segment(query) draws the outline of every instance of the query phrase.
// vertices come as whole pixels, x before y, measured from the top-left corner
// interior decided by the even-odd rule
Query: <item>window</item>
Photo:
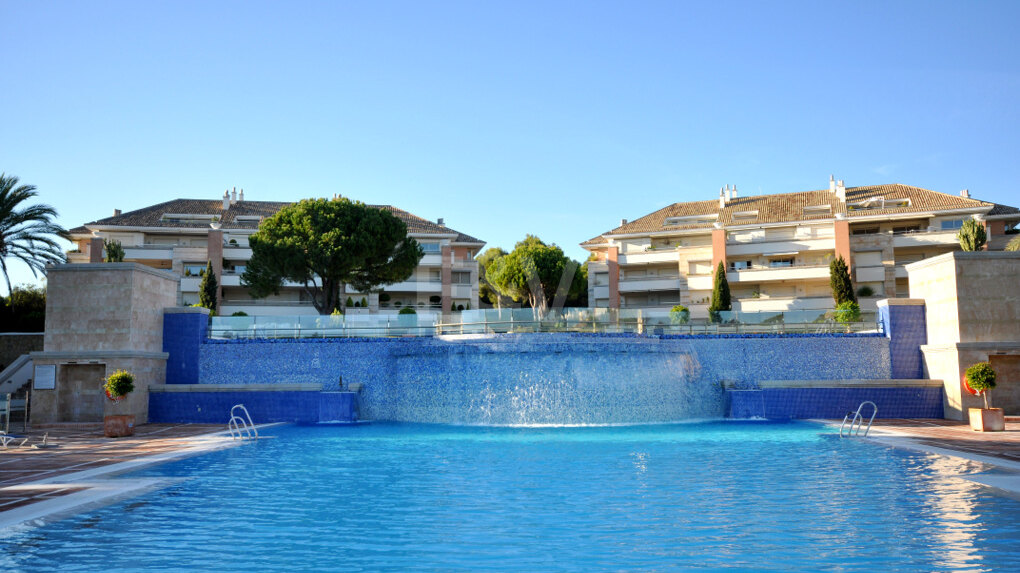
[[[750,211],[737,212],[733,213],[732,218],[734,222],[748,221],[752,221],[758,219],[758,210]]]
[[[907,226],[893,227],[893,234],[903,234],[916,232],[920,231],[920,225],[911,225]]]
[[[206,268],[206,264],[198,263],[185,263],[183,267],[184,276],[202,276],[204,273]]]
[[[859,267],[867,267],[880,266],[883,264],[882,259],[882,251],[866,251],[864,252],[858,252],[854,254],[854,264]]]
[[[694,225],[701,224],[710,224],[715,222],[718,217],[715,213],[710,215],[700,215],[677,217],[670,217],[665,220],[664,224],[667,226]]]
[[[878,234],[880,230],[879,227],[867,227],[863,228],[857,228],[852,230],[852,235],[861,235]]]
[[[439,243],[434,243],[422,242],[420,244],[425,254],[432,253],[441,253],[441,247]]]
[[[941,221],[941,230],[956,230],[961,229],[964,221],[964,219],[956,219],[952,220],[945,220]]]
[[[769,260],[769,267],[775,268],[790,267],[794,266],[794,257],[783,257],[781,258],[775,258]]]
[[[437,269],[429,269],[429,282],[437,282],[437,283],[442,281],[442,277],[441,270]]]
[[[910,206],[910,199],[889,199],[880,196],[878,197],[872,197],[863,201],[855,203],[847,203],[847,211],[886,209],[904,208]]]
[[[471,284],[471,272],[458,272],[454,271],[456,272],[452,272],[452,284]]]
[[[707,275],[712,273],[712,265],[711,261],[689,261],[689,275]]]
[[[598,273],[594,273],[594,282],[595,286],[603,286],[609,284],[609,276],[607,272],[600,272]]]
[[[163,222],[195,223],[214,222],[219,220],[219,215],[213,214],[188,214],[165,213],[160,217]]]
[[[826,215],[831,213],[831,206],[826,204],[826,205],[805,206],[803,211],[805,216],[818,215]]]
[[[730,270],[747,270],[752,268],[752,261],[748,260],[741,261],[730,261]]]

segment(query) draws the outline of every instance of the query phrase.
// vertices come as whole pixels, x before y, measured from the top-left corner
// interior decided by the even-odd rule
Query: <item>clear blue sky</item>
[[[20,2],[0,1],[0,64],[6,84],[0,92],[0,169],[38,187],[41,200],[58,208],[60,224],[69,227],[176,197],[217,199],[227,187],[244,187],[248,199],[289,200],[340,193],[366,202],[392,204],[509,249],[528,232],[558,244],[576,259],[585,257],[577,243],[673,202],[714,198],[723,184],[736,184],[744,195],[826,188],[830,172],[852,185],[899,182],[1001,202],[1019,204],[1020,98],[1020,2],[715,3],[651,2]],[[28,283],[32,276],[19,266],[13,280]]]

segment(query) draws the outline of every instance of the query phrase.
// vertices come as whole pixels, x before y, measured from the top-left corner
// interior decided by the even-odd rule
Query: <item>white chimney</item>
[[[964,198],[970,198],[969,190],[967,189],[965,189],[960,191],[960,196]]]
[[[830,175],[829,187],[829,191],[832,193],[836,193],[836,183],[834,177],[834,175]]]
[[[243,187],[240,191],[239,198],[238,200],[242,202],[244,201],[244,192]]]
[[[719,196],[719,207],[720,209],[725,208],[726,204],[726,199],[724,194],[724,190],[721,186]]]
[[[838,197],[841,202],[846,202],[846,189],[843,180],[838,180],[836,186],[836,193]]]
[[[237,202],[237,190],[234,186],[230,202],[231,205]]]
[[[727,203],[731,200],[729,185],[727,184],[725,187],[725,199]]]
[[[731,197],[733,200],[737,199],[738,196],[737,192],[737,188],[735,184],[734,183],[732,190]]]
[[[223,199],[222,206],[223,210],[227,210],[229,208],[230,204],[229,190],[225,190],[223,197]]]

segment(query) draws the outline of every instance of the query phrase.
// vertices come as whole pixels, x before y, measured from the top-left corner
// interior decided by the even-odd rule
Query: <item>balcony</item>
[[[793,265],[791,266],[773,267],[769,266],[753,267],[746,269],[732,270],[727,273],[727,280],[732,283],[756,283],[770,281],[804,280],[813,279],[829,279],[829,265]]]
[[[189,277],[182,277],[180,280],[180,288],[181,292],[198,292],[202,277],[187,276]]]
[[[745,312],[777,312],[799,310],[828,310],[833,308],[834,303],[831,297],[776,297],[772,298],[746,298],[737,300],[734,306],[734,310]]]
[[[419,262],[419,265],[424,266],[442,266],[442,258],[440,254],[434,253],[426,253]]]
[[[252,249],[240,247],[225,247],[223,250],[223,257],[226,259],[247,261],[252,257]]]
[[[67,263],[88,263],[90,259],[88,253],[82,252],[70,252],[66,254],[67,258]]]
[[[442,290],[442,283],[430,281],[405,281],[383,287],[383,291],[388,292],[404,292],[427,293],[440,293]]]
[[[619,293],[625,293],[655,291],[678,291],[680,287],[679,277],[675,276],[671,277],[667,276],[650,276],[646,277],[619,280]]]
[[[858,283],[867,282],[881,282],[885,280],[885,266],[871,266],[867,267],[855,267],[856,279]]]
[[[932,230],[930,231],[918,231],[902,233],[897,233],[893,235],[893,248],[912,247],[935,246],[955,246],[959,244],[956,234],[957,230]]]
[[[785,253],[799,253],[807,251],[835,251],[835,238],[803,239],[791,239],[774,241],[764,240],[758,240],[747,242],[727,242],[726,253],[729,258],[746,255],[765,255]]]
[[[451,286],[451,297],[457,299],[467,299],[472,298],[472,285],[464,284],[455,284]]]
[[[124,247],[125,254],[124,256],[125,260],[172,260],[174,247],[161,245],[145,245],[141,246]]]
[[[221,277],[221,286],[227,287],[230,286],[241,286],[241,275],[232,273],[224,273]]]
[[[625,254],[619,256],[618,260],[621,265],[647,264],[669,262],[674,262],[678,261],[678,255],[676,249],[670,248],[661,248],[642,252]]]

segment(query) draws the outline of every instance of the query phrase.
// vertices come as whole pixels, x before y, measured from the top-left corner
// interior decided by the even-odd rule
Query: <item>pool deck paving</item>
[[[223,425],[193,424],[148,424],[137,426],[134,436],[122,438],[103,437],[101,424],[73,424],[35,428],[21,435],[30,438],[24,446],[0,449],[0,529],[27,522],[31,523],[77,513],[90,506],[100,505],[166,485],[166,479],[112,479],[115,475],[180,458],[239,445],[225,433]],[[867,439],[893,446],[970,459],[1007,470],[999,475],[968,477],[974,481],[1014,494],[1020,494],[1020,418],[1008,418],[1005,431],[992,433],[974,432],[966,423],[936,419],[914,420],[877,419]],[[44,434],[53,448],[37,449],[32,447],[43,443]],[[823,420],[838,427],[840,420]]]

